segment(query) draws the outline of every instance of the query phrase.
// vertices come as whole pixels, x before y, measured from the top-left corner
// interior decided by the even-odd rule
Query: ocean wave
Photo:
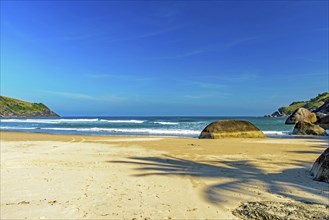
[[[39,128],[36,127],[12,127],[6,126],[2,126],[1,125],[0,130],[34,130]]]
[[[91,118],[93,119],[0,119],[1,122],[12,123],[37,123],[52,124],[71,123],[87,123],[98,122],[117,123],[137,123],[139,124],[144,123],[144,120],[110,120],[95,118]]]
[[[152,122],[155,124],[168,125],[176,125],[180,123],[176,122]]]
[[[164,135],[175,135],[180,136],[182,135],[197,136],[202,132],[198,130],[178,129],[157,129],[135,128],[129,129],[117,128],[101,128],[97,127],[87,128],[78,128],[74,127],[70,128],[58,127],[29,127],[9,126],[1,126],[0,129],[3,130],[43,130],[66,131],[89,132],[105,132],[112,133],[133,134]],[[263,131],[264,134],[268,136],[283,136],[292,135],[292,131]],[[329,130],[325,131],[329,134]]]
[[[277,136],[278,135],[282,136],[283,135],[290,135],[293,133],[290,131],[264,131],[262,132],[266,135],[273,135]]]
[[[112,120],[100,119],[101,122],[117,123],[135,123],[139,124],[144,123],[144,120]]]
[[[45,130],[70,131],[91,132],[103,132],[129,134],[148,134],[153,135],[151,134],[158,135],[199,135],[201,131],[189,130],[177,129],[173,130],[165,129],[126,129],[106,128],[101,128],[95,127],[93,128],[41,128],[41,130]]]
[[[73,123],[90,122],[96,122],[100,120],[97,118],[94,119],[0,119],[1,122],[18,123],[41,123],[52,124],[69,123]]]

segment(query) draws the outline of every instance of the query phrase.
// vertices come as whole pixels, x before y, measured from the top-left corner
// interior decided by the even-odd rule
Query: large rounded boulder
[[[329,183],[329,148],[327,148],[317,159],[314,163],[312,168],[310,172],[313,177],[314,175],[314,180],[325,182]]]
[[[295,126],[293,130],[293,134],[296,135],[314,135],[323,136],[327,135],[325,130],[321,127],[308,122],[302,121],[303,122],[298,122]]]
[[[316,122],[317,119],[316,114],[311,112],[307,109],[303,108],[298,108],[300,109],[295,110],[287,119],[285,123],[286,124],[297,124],[295,123],[303,121],[307,122],[312,123]]]
[[[230,138],[263,138],[265,137],[264,133],[251,123],[247,121],[237,120],[220,120],[222,121],[217,121],[210,124],[205,128],[204,128],[199,137],[201,139],[216,139],[229,137]]]

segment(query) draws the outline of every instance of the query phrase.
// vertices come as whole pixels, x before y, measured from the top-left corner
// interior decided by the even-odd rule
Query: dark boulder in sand
[[[205,128],[204,128],[199,137],[201,139],[216,139],[229,137],[232,138],[263,138],[265,137],[264,133],[251,123],[247,121],[237,120],[220,120],[222,121],[217,121],[210,124]]]
[[[248,202],[243,204],[232,212],[236,216],[241,219],[254,220],[260,220],[258,219],[269,220],[271,219],[276,220],[284,220],[293,219],[300,220],[319,219],[329,219],[328,206],[318,204],[314,204],[299,202],[276,202],[265,201],[261,202]]]
[[[327,148],[317,159],[314,163],[312,168],[310,172],[313,177],[314,175],[314,180],[325,182],[329,183],[329,148]]]
[[[329,129],[329,115],[327,115],[323,117],[318,120],[315,124],[316,124],[323,128],[324,129]]]
[[[293,134],[296,135],[314,135],[323,136],[327,135],[325,130],[319,126],[308,122],[302,121],[303,122],[298,122],[295,126],[293,130]]]
[[[298,122],[303,121],[312,123],[316,122],[317,119],[316,114],[311,112],[307,109],[303,108],[298,108],[300,109],[295,110],[287,119],[285,123],[286,124],[296,124]]]

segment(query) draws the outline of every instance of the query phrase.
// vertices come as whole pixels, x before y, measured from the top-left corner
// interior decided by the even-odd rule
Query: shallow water
[[[21,131],[62,134],[104,135],[119,136],[162,136],[185,137],[198,137],[202,130],[210,123],[219,120],[228,120],[232,119],[239,120],[245,120],[251,122],[261,130],[268,136],[285,136],[290,135],[294,125],[284,125],[285,118],[246,117],[101,117],[95,116],[97,117],[74,117],[48,118],[37,119],[33,118],[21,119],[0,119],[1,125],[1,130]]]

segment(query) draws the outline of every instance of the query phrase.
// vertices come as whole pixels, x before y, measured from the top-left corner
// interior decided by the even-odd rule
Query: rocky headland
[[[307,101],[298,101],[292,102],[289,106],[281,107],[276,111],[271,114],[267,115],[264,116],[266,117],[287,117],[289,116],[298,109],[300,108],[304,108],[310,111],[310,112],[314,112],[316,115],[329,114],[329,92],[325,92],[321,94],[320,94],[314,98],[311,99]]]
[[[42,103],[33,103],[8,97],[2,96],[0,96],[0,118],[28,118],[26,117],[35,118],[57,117],[59,117],[59,115],[54,112],[47,107],[47,106]]]
[[[297,135],[316,135],[323,136],[327,135],[326,129],[329,129],[329,92],[325,92],[312,99],[308,101],[300,101],[291,103],[289,106],[280,108],[275,112],[269,115],[265,115],[265,117],[287,117],[285,124],[295,124],[292,134]]]

